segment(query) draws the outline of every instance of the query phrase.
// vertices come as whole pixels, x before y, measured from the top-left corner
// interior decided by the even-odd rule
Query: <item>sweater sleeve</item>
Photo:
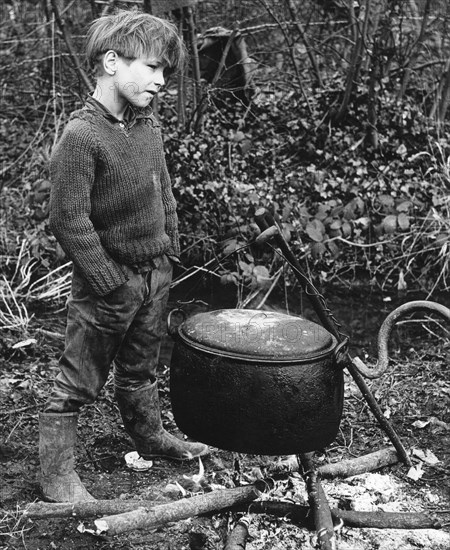
[[[94,293],[100,296],[105,295],[122,285],[128,277],[118,264],[114,261],[102,245],[98,234],[95,230],[90,218],[91,206],[90,197],[95,178],[97,147],[88,123],[79,119],[70,121],[52,154],[50,162],[50,173],[52,185],[50,207],[50,227],[64,251],[80,270]]]
[[[179,234],[178,229],[178,219],[176,211],[176,202],[173,195],[171,181],[164,158],[161,173],[162,199],[165,211],[166,221],[165,230],[171,241],[171,248],[166,252],[170,256],[174,256],[178,258],[180,255]]]

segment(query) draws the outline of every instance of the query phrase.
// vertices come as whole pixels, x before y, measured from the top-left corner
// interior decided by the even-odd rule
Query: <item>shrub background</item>
[[[191,46],[193,20],[198,34],[215,25],[237,30],[244,36],[251,59],[252,95],[248,104],[223,91],[220,79],[215,85],[194,81],[194,52],[180,88],[180,78],[172,78],[155,107],[164,127],[168,162],[178,202],[185,267],[207,264],[227,282],[240,285],[245,292],[267,289],[280,271],[281,261],[272,251],[251,245],[257,231],[252,215],[261,205],[274,212],[296,254],[307,262],[316,280],[332,282],[364,281],[387,290],[418,290],[429,296],[439,290],[448,290],[450,150],[448,138],[450,86],[450,8],[445,0],[386,0],[351,2],[273,0],[201,1],[193,11],[185,8],[178,22]],[[3,3],[0,29],[2,109],[0,115],[1,203],[0,251],[4,326],[8,326],[9,308],[14,315],[30,300],[59,300],[67,291],[67,261],[47,227],[49,189],[48,158],[72,110],[80,106],[87,91],[84,76],[89,77],[80,55],[86,25],[108,7],[107,3],[56,1],[11,1]]]

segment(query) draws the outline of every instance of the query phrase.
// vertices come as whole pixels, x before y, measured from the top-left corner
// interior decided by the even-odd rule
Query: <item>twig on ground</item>
[[[36,404],[32,404],[34,405],[30,405],[18,408],[9,409],[5,411],[0,411],[0,415],[3,416],[8,416],[8,415],[20,413],[36,407]]]
[[[398,463],[399,461],[398,455],[394,447],[391,446],[386,448],[358,457],[320,466],[317,468],[317,472],[320,477],[325,479],[344,478],[369,472]],[[274,465],[274,470],[279,469],[283,470],[283,466],[287,467],[290,472],[298,471],[298,460],[294,460],[294,454],[286,460]]]
[[[344,510],[333,508],[330,513],[335,521],[342,520],[347,527],[391,529],[439,529],[443,526],[435,514],[430,515],[425,513],[415,512],[384,512],[380,511],[372,512],[367,512]],[[313,529],[311,512],[309,507],[283,501],[273,501],[272,500],[253,502],[248,508],[248,513],[259,513],[272,515],[289,518],[293,522],[309,529]],[[444,513],[444,511],[439,511],[439,513]]]
[[[255,500],[264,491],[273,486],[268,482],[258,481],[251,485],[229,489],[225,489],[178,500],[167,504],[157,505],[152,501],[134,500],[127,501],[118,499],[112,500],[102,500],[72,503],[56,503],[36,502],[29,505],[23,512],[24,517],[35,519],[42,519],[54,517],[72,517],[85,518],[112,514],[108,517],[105,517],[98,521],[111,525],[112,529],[106,528],[108,533],[126,531],[128,527],[137,529],[149,528],[194,516],[232,508],[245,505]],[[130,527],[133,523],[136,527]]]
[[[223,550],[245,550],[246,544],[247,539],[249,534],[248,529],[251,520],[247,517],[240,518],[228,537],[225,545]]]
[[[104,517],[94,521],[97,534],[106,533],[110,535],[118,534],[138,529],[149,529],[172,522],[203,514],[226,509],[238,504],[248,503],[259,497],[268,486],[264,481],[259,481],[251,485],[230,489],[226,489],[177,501],[172,503],[147,508],[141,507],[130,512]]]
[[[302,474],[305,481],[308,493],[308,498],[314,519],[314,524],[320,549],[325,550],[334,550],[336,547],[336,541],[331,513],[327,499],[319,480],[313,461],[313,453],[305,453],[299,455],[298,459],[303,471]]]
[[[389,447],[372,453],[351,459],[345,460],[335,463],[320,466],[317,470],[321,478],[329,479],[341,477],[349,477],[363,473],[369,472],[391,465],[398,463],[399,459],[396,451],[394,447]]]
[[[38,328],[40,329],[37,329],[37,332],[46,336],[53,337],[51,338],[64,339],[65,337],[65,335],[61,333],[50,331],[47,330],[42,328]]]

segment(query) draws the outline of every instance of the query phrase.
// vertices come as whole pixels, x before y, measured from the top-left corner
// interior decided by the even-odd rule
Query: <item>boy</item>
[[[172,275],[172,263],[177,261],[179,254],[176,207],[165,162],[160,127],[148,105],[165,82],[165,72],[180,68],[185,50],[175,27],[167,21],[133,10],[105,16],[93,22],[87,37],[87,57],[96,74],[96,87],[81,110],[75,111],[52,155],[50,166],[52,183],[50,226],[59,243],[73,262],[72,290],[68,302],[65,348],[51,394],[39,419],[42,493],[48,501],[71,502],[93,499],[74,470],[74,450],[78,412],[82,405],[94,402],[107,379],[111,365],[114,361],[115,394],[126,431],[132,438],[139,454],[145,459],[156,456],[177,460],[188,460],[208,454],[207,445],[180,440],[163,429],[159,410],[156,374],[162,330],[162,320]]]

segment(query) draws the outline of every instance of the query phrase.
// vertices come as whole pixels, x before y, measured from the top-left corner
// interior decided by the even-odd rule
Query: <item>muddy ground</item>
[[[346,480],[323,482],[331,506],[345,509],[425,512],[436,515],[442,525],[441,529],[415,531],[363,529],[343,527],[337,531],[339,549],[408,549],[427,548],[446,549],[450,547],[450,388],[449,374],[450,342],[448,331],[439,323],[428,323],[425,331],[421,325],[396,334],[392,347],[392,359],[389,373],[381,379],[368,382],[379,404],[413,455],[415,469],[412,473],[402,464]],[[76,519],[24,520],[20,512],[30,503],[40,499],[36,477],[38,469],[38,412],[45,401],[51,382],[57,371],[57,359],[64,342],[57,336],[64,331],[64,315],[40,311],[30,326],[28,343],[13,333],[4,333],[0,339],[0,355],[2,362],[0,385],[0,549],[157,549],[221,549],[230,530],[241,514],[231,512],[181,521],[150,531],[138,531],[115,537],[98,537],[77,531],[80,521]],[[125,466],[124,455],[133,449],[121,422],[110,381],[95,404],[84,409],[80,414],[77,451],[77,470],[89,490],[98,499],[142,499],[161,504],[200,492],[206,492],[248,483],[260,477],[273,476],[283,458],[240,455],[217,449],[204,461],[205,475],[200,485],[192,486],[192,477],[199,469],[198,462],[180,465],[157,459],[147,472],[135,472]],[[334,443],[315,454],[319,464],[360,456],[388,446],[390,441],[380,429],[350,377],[346,375],[346,394],[341,429]],[[313,548],[316,542],[315,534],[285,518],[252,514],[247,549]],[[291,472],[278,478],[268,498],[306,504],[307,495],[299,473]],[[160,390],[166,427],[177,432],[171,413],[168,386],[169,370],[162,362],[160,370]],[[360,333],[365,329],[356,315],[348,328],[359,352],[366,349]],[[372,362],[374,350],[369,347],[368,352]],[[370,311],[364,315],[370,319]],[[167,347],[164,359],[169,355]]]

